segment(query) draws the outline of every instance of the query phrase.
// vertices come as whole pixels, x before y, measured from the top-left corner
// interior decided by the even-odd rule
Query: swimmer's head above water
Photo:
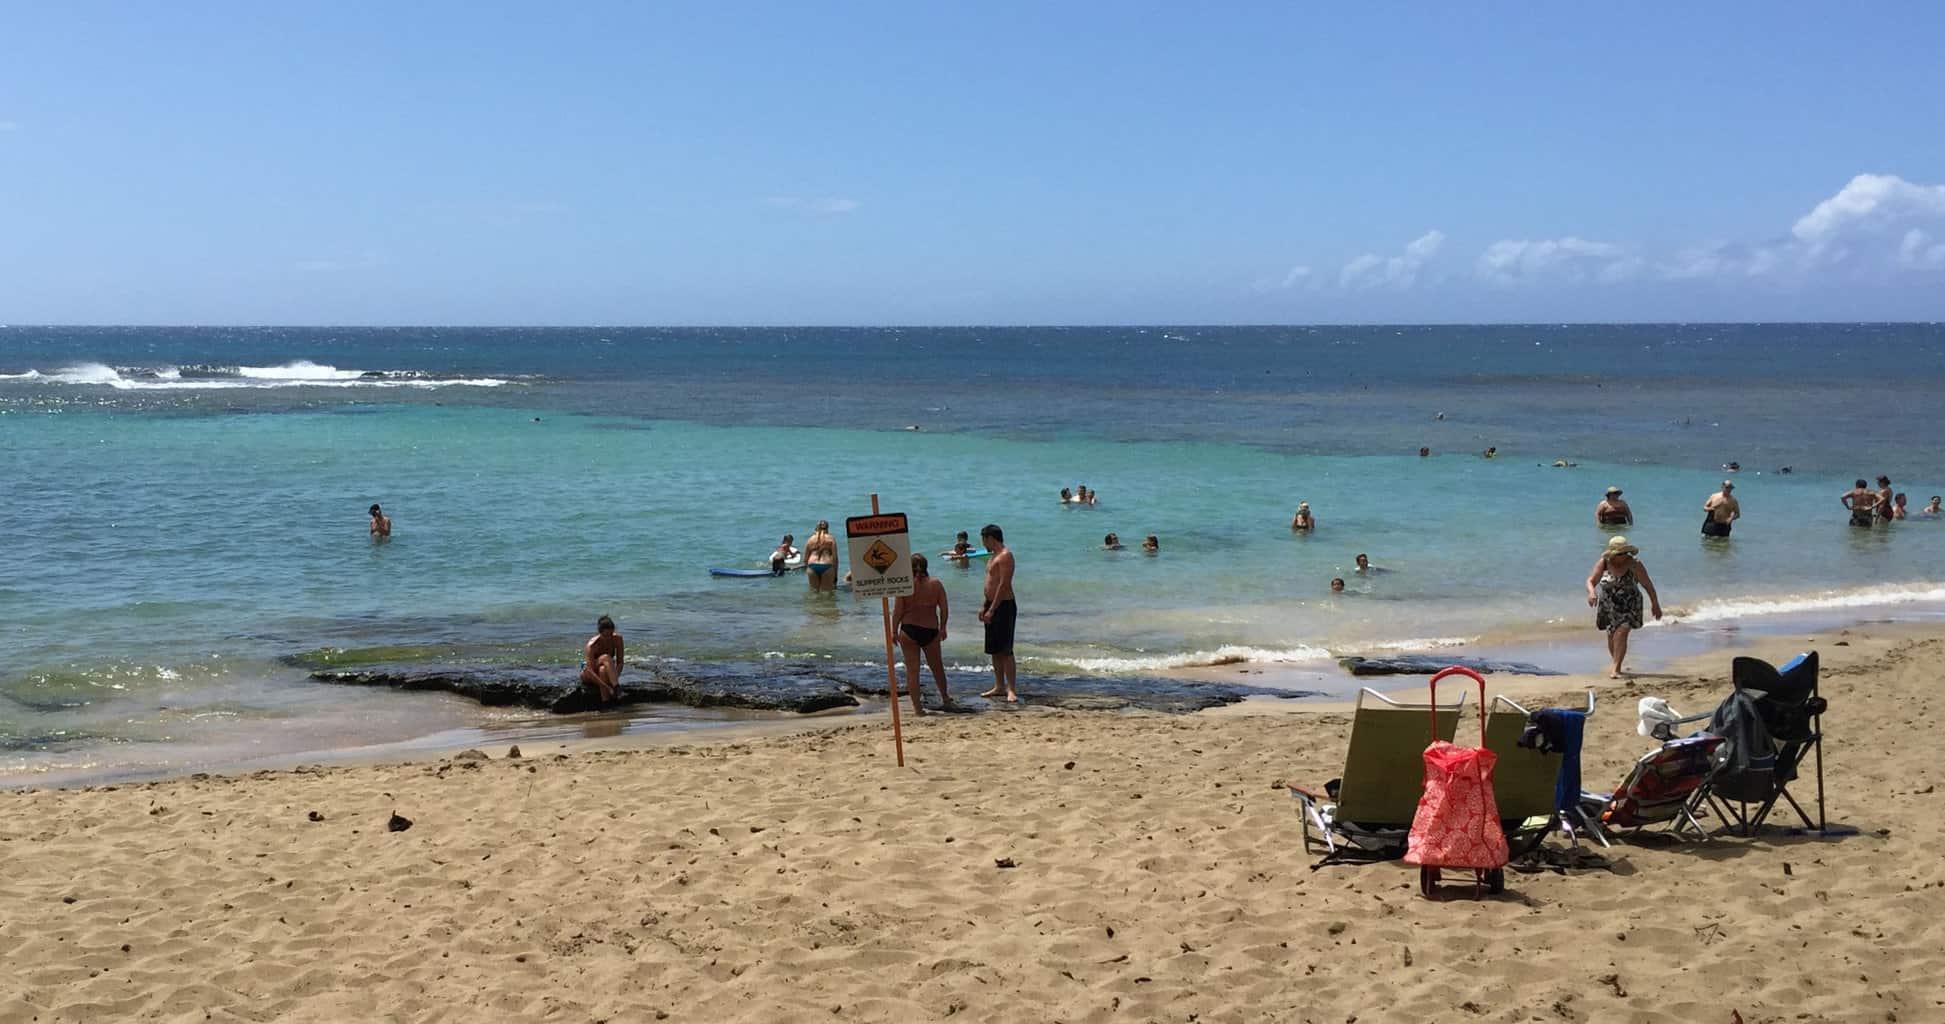
[[[1345,588],[1345,581],[1340,577],[1331,579],[1330,588],[1332,592],[1342,592]]]

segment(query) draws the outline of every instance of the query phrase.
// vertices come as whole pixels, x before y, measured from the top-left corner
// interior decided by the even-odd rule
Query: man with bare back
[[[991,554],[988,563],[982,608],[977,617],[985,626],[985,651],[992,657],[996,686],[980,695],[989,698],[999,696],[1009,703],[1017,703],[1017,666],[1014,650],[1017,609],[1013,587],[1015,564],[1013,553],[1005,546],[1001,527],[990,524],[981,529],[982,544]]]

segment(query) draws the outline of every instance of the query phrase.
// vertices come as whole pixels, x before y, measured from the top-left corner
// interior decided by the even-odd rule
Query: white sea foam
[[[1664,622],[1694,624],[1728,621],[1753,617],[1920,603],[1945,603],[1945,584],[1929,582],[1899,585],[1880,585],[1861,589],[1824,591],[1813,594],[1750,597],[1704,601],[1689,609],[1680,609],[1665,617]]]
[[[1362,651],[1412,651],[1461,647],[1476,642],[1478,637],[1429,637],[1375,642],[1349,645],[1352,649]]]
[[[341,370],[332,366],[318,364],[308,360],[299,360],[284,365],[267,367],[237,366],[236,375],[247,379],[273,381],[336,381],[357,380],[365,376],[363,370]]]
[[[34,369],[18,374],[0,374],[0,381],[42,381],[70,385],[102,385],[124,391],[253,389],[287,387],[384,388],[500,387],[510,382],[501,378],[436,378],[414,371],[371,371],[339,368],[302,359],[278,366],[192,367],[187,378],[182,367],[118,368],[99,363],[75,364],[46,375]]]

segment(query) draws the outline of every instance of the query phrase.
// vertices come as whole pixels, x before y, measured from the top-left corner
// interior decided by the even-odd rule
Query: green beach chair
[[[1289,785],[1289,793],[1299,802],[1305,852],[1326,854],[1311,869],[1344,860],[1383,860],[1402,856],[1423,785],[1423,752],[1433,739],[1434,721],[1437,739],[1452,741],[1465,696],[1461,690],[1456,702],[1433,709],[1432,704],[1398,702],[1366,687],[1359,692],[1342,776],[1325,784],[1320,791]]]
[[[1556,792],[1562,760],[1561,755],[1518,745],[1532,711],[1504,695],[1496,695],[1488,706],[1485,733],[1485,746],[1497,755],[1494,783],[1495,799],[1513,859],[1536,849],[1556,827],[1574,841],[1583,830],[1607,847],[1607,839],[1577,806],[1569,811],[1564,821],[1556,807]],[[1590,689],[1583,714],[1590,717],[1595,712],[1596,698]]]

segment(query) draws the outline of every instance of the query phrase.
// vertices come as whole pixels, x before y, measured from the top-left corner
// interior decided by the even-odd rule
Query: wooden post
[[[888,674],[888,682],[897,766],[904,767],[900,703],[901,698],[894,652],[893,630],[890,618],[890,602],[888,598],[881,597],[881,611],[883,622],[883,634]],[[872,492],[870,499],[872,515],[878,515],[880,511],[878,494]]]

